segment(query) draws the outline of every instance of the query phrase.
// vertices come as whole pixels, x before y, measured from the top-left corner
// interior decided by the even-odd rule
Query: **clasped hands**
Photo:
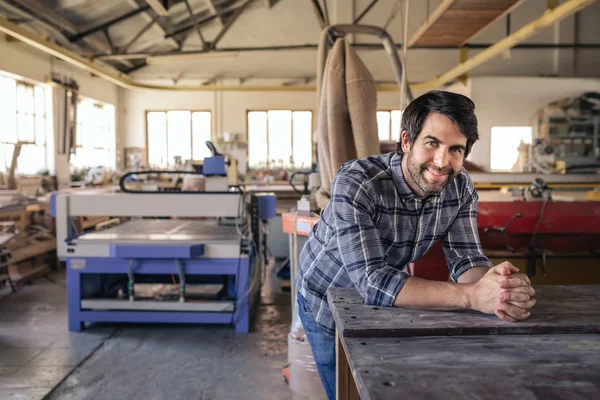
[[[535,295],[535,291],[531,285],[531,281],[527,275],[519,272],[519,269],[507,261],[492,267],[478,282],[472,284],[470,296],[472,309],[488,314],[494,314],[502,320],[509,322],[514,322],[527,319],[530,315],[530,309],[536,304]]]

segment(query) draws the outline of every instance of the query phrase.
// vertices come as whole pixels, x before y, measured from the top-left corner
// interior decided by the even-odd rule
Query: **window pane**
[[[22,146],[20,155],[18,161],[17,166],[17,170],[19,174],[33,175],[40,171],[45,169],[46,164],[45,159],[45,148],[42,146],[38,146],[31,144]]]
[[[45,118],[40,116],[36,116],[35,121],[35,139],[36,145],[42,145],[42,146],[46,144],[46,123]]]
[[[293,112],[293,142],[294,168],[309,169],[312,164],[312,112]]]
[[[17,107],[19,113],[28,114],[34,114],[34,102],[33,87],[27,85],[21,84],[17,84]]]
[[[266,167],[268,155],[267,146],[267,112],[248,112],[248,164],[250,168]]]
[[[0,120],[2,124],[0,141],[4,141],[12,143],[18,142],[16,124],[16,81],[10,78],[0,77]]]
[[[401,124],[402,112],[398,110],[393,110],[391,113],[391,139],[397,142],[400,138],[401,128]]]
[[[148,156],[149,166],[167,166],[167,132],[166,124],[167,118],[165,112],[149,112],[147,115],[148,143]]]
[[[167,111],[167,165],[174,165],[174,156],[180,156],[183,161],[191,159],[191,111]]]
[[[21,114],[21,112],[18,116],[18,137],[19,141],[31,143],[35,142],[34,123],[34,119],[33,115]]]
[[[12,158],[14,150],[14,145],[0,142],[0,171],[8,171],[12,162]]]
[[[380,141],[385,141],[390,140],[390,111],[377,111],[377,120],[378,136]]]
[[[76,146],[80,147],[91,146],[89,139],[93,134],[92,129],[93,128],[92,123],[93,104],[89,101],[85,100],[81,100],[78,105],[77,112],[77,121],[76,142]]]
[[[276,110],[272,111],[268,111],[268,152],[269,162],[275,162],[272,166],[277,167],[281,166],[285,168],[290,165],[290,158],[292,154],[292,112],[289,110]]]
[[[45,113],[45,92],[46,92],[44,88],[40,86],[36,86],[34,91],[35,101],[35,112],[36,116],[43,116]]]
[[[528,126],[524,127],[492,127],[491,132],[491,150],[490,167],[494,170],[511,170],[519,157],[518,147],[522,140],[525,144],[531,144],[532,140],[532,128]]]
[[[192,126],[193,148],[193,160],[201,160],[211,155],[210,151],[206,145],[206,141],[211,141],[211,112],[194,112],[192,115]]]

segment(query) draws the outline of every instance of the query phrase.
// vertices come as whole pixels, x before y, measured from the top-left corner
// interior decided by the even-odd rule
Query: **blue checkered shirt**
[[[415,195],[404,180],[401,165],[402,156],[391,153],[348,162],[341,167],[332,183],[330,201],[323,211],[320,220],[313,228],[299,258],[299,270],[295,285],[299,292],[306,300],[316,320],[326,333],[332,337],[335,333],[334,319],[327,302],[326,292],[329,287],[355,287],[368,305],[391,306],[410,274],[404,271],[408,264],[420,259],[440,238],[452,281],[456,282],[461,274],[473,267],[493,267],[493,263],[482,253],[476,220],[477,214],[478,196],[470,177],[464,168],[440,193],[423,200]]]

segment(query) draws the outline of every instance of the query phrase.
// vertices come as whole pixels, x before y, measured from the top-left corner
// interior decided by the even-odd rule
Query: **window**
[[[267,111],[248,111],[248,165],[250,169],[263,168],[288,168],[309,169],[312,165],[312,111],[275,110]]]
[[[532,129],[530,126],[518,127],[500,127],[496,126],[491,128],[491,147],[490,168],[493,170],[502,170],[507,171],[512,169],[519,156],[518,148],[521,142],[528,144],[532,144]]]
[[[390,111],[377,111],[377,120],[378,136],[381,141],[398,141],[400,137],[401,129],[401,122],[402,112],[398,110],[394,110]]]
[[[0,140],[0,170],[7,171],[12,163],[14,148],[17,143],[21,143],[21,151],[18,160],[16,173],[26,175],[32,175],[49,168],[50,159],[48,151],[53,152],[53,146],[47,147],[46,142],[52,142],[52,131],[49,127],[50,101],[49,92],[46,86],[41,84],[35,85],[5,76],[0,76],[0,119],[2,126]]]
[[[206,145],[206,141],[211,141],[211,113],[207,111],[197,111],[175,110],[173,111],[157,111],[147,112],[147,140],[148,164],[152,167],[164,167],[175,164],[175,157],[181,157],[181,161],[190,160],[201,160],[212,154]]]
[[[105,104],[86,98],[82,98],[78,103],[77,112],[77,125],[75,143],[75,154],[71,157],[70,162],[71,166],[78,168],[102,166],[111,169],[116,168],[116,152],[115,109],[113,105]]]

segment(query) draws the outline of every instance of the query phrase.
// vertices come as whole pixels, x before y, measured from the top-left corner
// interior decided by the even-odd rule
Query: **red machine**
[[[478,217],[479,232],[484,252],[488,257],[508,259],[515,258],[527,259],[527,274],[533,276],[536,272],[536,266],[540,260],[543,268],[547,259],[558,258],[600,258],[600,201],[554,201],[546,198],[533,201],[480,201]],[[422,258],[415,263],[415,275],[424,278],[444,281],[448,279],[447,265],[439,242]]]

